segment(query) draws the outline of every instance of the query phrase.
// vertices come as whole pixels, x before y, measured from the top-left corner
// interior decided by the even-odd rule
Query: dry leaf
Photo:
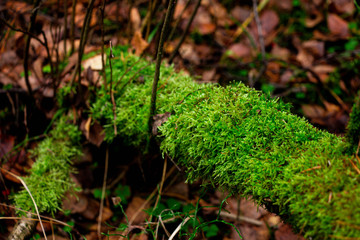
[[[194,51],[194,48],[192,44],[183,43],[180,47],[179,52],[182,58],[186,59],[187,60],[192,63],[197,65],[200,64],[200,59],[196,51]]]
[[[251,15],[252,11],[251,9],[236,5],[231,11],[231,15],[237,20],[240,22],[243,22]]]
[[[243,43],[236,43],[232,45],[231,45],[228,50],[230,51],[230,57],[237,58],[241,58],[250,57],[251,55],[251,51],[249,46]]]
[[[307,17],[305,20],[305,26],[309,28],[313,28],[314,27],[321,22],[324,18],[324,17],[322,13],[323,12],[318,11],[314,14],[312,14],[316,17]]]
[[[304,67],[311,67],[313,63],[314,59],[314,57],[309,53],[303,49],[301,49],[298,54],[297,53],[296,60]]]
[[[327,22],[329,30],[330,30],[331,34],[339,38],[344,39],[348,38],[349,36],[349,34],[348,23],[340,17],[338,15],[329,13],[331,14],[328,14]]]
[[[229,19],[228,14],[226,9],[222,4],[215,2],[209,6],[209,10],[212,15],[216,18],[216,23],[220,26],[224,27],[225,26],[230,26],[234,23]]]
[[[344,13],[348,14],[352,14],[354,12],[355,8],[355,6],[353,0],[332,0],[331,2],[338,13],[342,14]]]
[[[134,30],[135,31],[139,31],[139,30],[141,26],[141,19],[140,14],[138,10],[138,8],[133,7],[132,9],[131,7],[130,14],[130,20],[132,24],[132,26]]]
[[[274,44],[274,45],[271,51],[271,54],[276,58],[286,61],[288,60],[290,56],[290,52],[287,48],[283,48],[278,45],[279,44]]]
[[[133,197],[132,201],[129,204],[127,208],[125,213],[127,216],[129,220],[133,218],[134,214],[138,214],[132,223],[135,224],[133,225],[139,224],[144,222],[147,216],[147,215],[143,210],[147,208],[149,207],[147,203],[144,209],[140,209],[140,208],[145,202],[145,200],[139,197]]]
[[[275,239],[280,240],[304,240],[304,238],[300,235],[295,234],[292,230],[290,226],[287,224],[282,224],[279,229],[275,232]]]
[[[203,72],[202,76],[202,80],[205,82],[210,82],[215,79],[214,78],[214,77],[216,73],[216,68],[209,70]]]
[[[280,78],[280,68],[281,68],[279,63],[277,62],[269,62],[267,65],[266,71],[265,73],[267,77],[268,77],[271,82],[279,82]]]
[[[136,31],[134,34],[133,38],[132,38],[131,43],[132,47],[135,49],[135,55],[140,56],[143,52],[149,45],[142,37],[141,33],[140,31]]]
[[[308,41],[304,41],[302,45],[305,50],[310,53],[316,57],[320,57],[324,56],[325,49],[325,45],[323,41],[310,40]]]
[[[102,69],[102,58],[100,53],[99,55],[97,55],[88,59],[84,60],[82,64],[85,70],[86,69],[91,68],[92,70],[97,71],[101,71]],[[106,54],[104,57],[104,61],[106,62]]]
[[[276,27],[279,23],[280,20],[278,16],[275,11],[271,10],[265,10],[261,15],[260,19],[262,27],[264,37],[265,37],[271,33]],[[256,34],[257,32],[257,26],[252,26],[256,28]],[[257,34],[256,35],[257,37]]]

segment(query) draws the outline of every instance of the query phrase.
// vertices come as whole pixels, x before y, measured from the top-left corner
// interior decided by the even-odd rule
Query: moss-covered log
[[[23,179],[31,194],[35,202],[40,213],[54,213],[61,208],[63,198],[66,192],[70,190],[74,190],[75,184],[70,178],[70,173],[74,170],[71,164],[73,159],[81,154],[80,147],[80,140],[81,132],[73,125],[67,122],[68,118],[63,117],[57,122],[55,127],[44,140],[40,142],[38,146],[32,151],[32,155],[36,160],[32,167],[28,176]],[[27,190],[24,189],[15,195],[15,203],[16,207],[25,211],[18,211],[18,214],[23,216],[26,215],[26,211],[35,213],[35,206]],[[8,239],[24,239],[31,233],[31,229],[36,225],[30,220],[21,219],[14,228]]]
[[[157,114],[169,112],[172,116],[159,128],[162,151],[174,158],[187,169],[189,181],[201,178],[216,186],[220,186],[242,196],[251,197],[257,202],[280,214],[285,220],[306,236],[315,239],[343,239],[360,236],[360,177],[356,170],[360,166],[353,154],[348,152],[349,144],[342,138],[315,128],[304,119],[290,113],[290,106],[277,99],[273,99],[240,83],[235,83],[224,88],[217,85],[198,85],[189,77],[181,73],[175,73],[172,67],[163,67],[161,71],[157,103]],[[119,136],[127,140],[130,145],[141,146],[146,142],[148,137],[147,121],[149,116],[151,88],[154,66],[145,61],[140,61],[122,76],[139,58],[117,51],[114,55],[123,57],[114,61],[113,68],[115,79],[121,79],[114,89],[116,104],[116,123]],[[112,103],[108,94],[102,86],[91,110],[93,117],[105,125],[106,139],[110,142],[114,137]]]

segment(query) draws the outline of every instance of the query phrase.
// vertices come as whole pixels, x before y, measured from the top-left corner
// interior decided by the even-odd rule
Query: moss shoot
[[[357,163],[354,157],[345,153],[348,146],[344,139],[315,128],[304,119],[290,113],[290,106],[277,99],[272,99],[259,92],[240,83],[236,83],[224,88],[217,85],[202,85],[194,83],[191,78],[182,73],[176,73],[172,67],[162,66],[158,91],[157,114],[171,112],[171,117],[160,128],[161,150],[175,159],[187,169],[188,181],[193,181],[200,178],[215,186],[219,186],[241,196],[251,197],[259,204],[265,205],[279,214],[307,237],[315,239],[342,239],[360,236],[360,191],[359,184],[360,178],[350,162]],[[116,123],[119,135],[132,145],[141,147],[148,137],[147,121],[149,116],[151,86],[155,65],[125,52],[124,48],[113,51],[118,58],[113,61],[114,85],[116,104]],[[111,141],[114,137],[112,104],[108,94],[103,87],[98,90],[98,96],[92,105],[91,113],[93,117],[103,123],[106,133],[106,140]]]

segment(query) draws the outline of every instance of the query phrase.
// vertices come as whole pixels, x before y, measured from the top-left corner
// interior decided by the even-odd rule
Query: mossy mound
[[[359,177],[351,163],[357,164],[355,157],[347,155],[348,144],[341,138],[315,128],[304,119],[291,114],[289,106],[277,99],[272,99],[238,82],[225,88],[215,85],[200,85],[195,83],[187,76],[181,73],[175,73],[172,67],[162,66],[157,101],[157,114],[171,112],[171,117],[160,128],[161,149],[187,168],[188,180],[192,181],[199,178],[207,180],[215,186],[220,186],[234,193],[253,198],[258,204],[263,204],[277,212],[306,236],[316,239],[356,237],[360,237],[360,198]],[[114,90],[116,102],[116,123],[119,136],[127,140],[130,145],[141,146],[148,138],[148,121],[152,80],[155,66],[117,49],[115,55],[124,57],[113,62],[114,82],[121,78],[121,82]],[[105,125],[106,140],[111,141],[114,137],[112,104],[108,93],[103,86],[98,91],[98,96],[92,106],[91,112],[93,117]],[[127,69],[130,69],[125,76],[121,77]]]
[[[38,146],[32,151],[32,155],[36,160],[31,169],[29,176],[23,178],[34,199],[40,213],[44,212],[53,213],[60,209],[64,195],[68,191],[74,189],[75,186],[73,182],[70,178],[70,173],[74,170],[71,165],[71,161],[81,154],[79,142],[81,134],[77,127],[67,122],[68,118],[62,117],[57,123],[55,127],[44,140],[40,142]],[[24,189],[15,195],[15,205],[22,210],[35,212],[35,208],[28,192]],[[23,212],[19,212],[19,214],[26,214]]]

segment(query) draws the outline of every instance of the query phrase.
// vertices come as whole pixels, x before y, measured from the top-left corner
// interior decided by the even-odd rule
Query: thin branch
[[[67,17],[68,16],[67,5],[68,5],[67,0],[64,0],[64,41],[63,39],[64,43],[64,51],[65,55],[64,55],[66,59],[67,49],[66,39],[67,37],[67,24],[68,26]]]
[[[102,190],[100,206],[99,212],[98,223],[98,227],[97,231],[98,235],[98,239],[101,239],[101,225],[103,213],[104,201],[106,189],[108,169],[109,155],[109,147],[107,147],[106,152],[105,163],[104,174]]]
[[[112,83],[113,83],[112,76],[112,66],[111,61],[114,57],[112,49],[112,43],[110,40],[110,51],[109,58],[110,76],[110,94],[111,100],[113,107],[113,112],[114,124],[113,122],[114,129],[114,133],[115,137],[117,134],[116,117],[116,105],[114,97],[114,94],[112,88],[113,88]]]
[[[83,27],[81,33],[79,50],[77,51],[79,52],[78,59],[78,74],[79,92],[80,94],[81,86],[81,65],[82,57],[87,39],[88,29],[89,31],[89,26],[91,18],[95,0],[89,0],[89,6],[88,6],[84,21]]]
[[[105,91],[107,91],[107,83],[106,78],[105,65],[104,48],[105,44],[104,35],[104,16],[105,6],[106,0],[103,0],[102,2],[102,6],[100,7],[101,17],[101,34],[102,44],[101,51],[102,69],[102,73],[104,83]]]
[[[184,32],[182,36],[174,50],[171,55],[169,59],[169,63],[173,63],[172,62],[178,52],[179,49],[184,40],[187,35],[191,25],[197,12],[199,7],[201,3],[201,0],[198,0],[196,4],[195,8],[188,22]]]
[[[249,83],[251,87],[257,82],[264,73],[267,67],[266,56],[265,48],[265,44],[262,26],[261,23],[258,12],[257,0],[252,0],[253,4],[253,12],[255,20],[257,26],[258,36],[261,52],[262,61],[262,65],[258,74],[254,81],[250,82]]]
[[[170,0],[168,6],[164,23],[162,29],[160,37],[160,41],[159,41],[157,54],[156,65],[153,84],[152,89],[151,101],[150,106],[150,113],[148,122],[149,132],[150,133],[151,133],[153,118],[154,115],[156,110],[156,101],[157,89],[160,73],[160,69],[163,51],[164,40],[170,20],[171,12],[172,12],[177,0]]]
[[[74,41],[75,37],[74,35],[75,27],[75,11],[77,0],[73,0],[72,3],[72,9],[71,20],[70,37],[71,46],[71,50],[70,54],[72,54],[75,50],[75,42],[74,44],[75,40]]]
[[[33,94],[32,89],[29,80],[28,68],[29,70],[28,64],[29,52],[31,36],[27,35],[26,34],[25,41],[24,60],[23,64],[24,66],[24,73],[26,85],[30,96],[33,97]],[[30,19],[30,23],[28,27],[28,32],[31,33],[33,32],[35,24],[35,22],[37,14],[41,1],[42,0],[36,0],[34,4],[34,7],[31,14]]]
[[[168,40],[171,40],[176,31],[182,17],[185,11],[189,5],[191,1],[192,0],[188,0],[186,4],[181,12],[178,17],[173,27],[172,26],[172,30],[170,34],[169,35]]]

